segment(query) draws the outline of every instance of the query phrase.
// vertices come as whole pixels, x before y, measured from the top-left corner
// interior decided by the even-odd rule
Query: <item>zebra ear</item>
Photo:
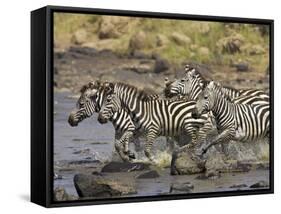
[[[209,82],[208,87],[210,88],[214,88],[214,86],[215,84],[213,80]]]
[[[190,75],[194,78],[196,73],[195,74],[195,69],[194,68],[190,71]]]
[[[100,87],[101,83],[99,80],[98,80],[91,82],[88,84],[90,89],[95,89]]]
[[[101,81],[100,80],[96,80],[96,82],[95,82],[98,87],[101,85]]]
[[[190,66],[188,65],[190,64],[186,64],[184,69],[186,70],[184,71],[188,71]]]
[[[169,84],[169,78],[167,77],[166,76],[164,82],[166,86]]]
[[[104,85],[105,90],[107,94],[113,93],[114,91],[114,84],[110,82],[106,82]]]

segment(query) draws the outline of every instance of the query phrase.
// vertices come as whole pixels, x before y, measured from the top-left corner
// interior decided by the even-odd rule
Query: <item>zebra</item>
[[[164,92],[167,97],[171,97],[177,95],[187,96],[190,98],[188,99],[196,100],[202,91],[204,87],[208,84],[208,82],[194,66],[186,65],[185,68],[186,73],[184,77],[180,79],[176,79],[176,80],[172,82],[168,80],[168,78],[165,79],[165,82],[166,86]],[[223,86],[221,89],[224,95],[231,101],[238,102],[234,100],[238,97],[245,96],[253,96],[268,100],[269,102],[269,98],[268,94],[261,90],[257,89],[242,89],[238,90],[231,87]]]
[[[107,95],[106,86],[108,82],[102,83],[99,81],[94,81],[96,82],[91,82],[83,86],[80,91],[81,94],[78,100],[76,105],[78,110],[71,112],[68,122],[72,126],[76,126],[83,120],[87,118],[92,116],[94,113],[99,112],[105,100]],[[135,159],[135,154],[128,149],[129,140],[133,140],[136,146],[139,144],[139,138],[140,134],[136,130],[135,126],[130,116],[125,109],[119,109],[110,119],[115,129],[115,147],[117,152],[120,156],[123,161],[130,161],[131,159]],[[154,99],[158,98],[158,94],[149,94],[150,98]]]
[[[231,140],[245,142],[249,142],[268,137],[269,133],[270,124],[269,111],[269,103],[262,100],[260,104],[248,104],[234,103],[227,99],[223,91],[221,86],[212,81],[211,81],[200,95],[196,103],[196,108],[192,115],[195,118],[200,117],[201,114],[208,111],[212,111],[216,119],[217,126],[219,134],[211,141],[200,146],[197,150],[196,154],[200,156],[205,153],[212,146],[216,144],[226,143]]]
[[[201,94],[205,87],[208,83],[198,70],[198,69],[193,66],[186,65],[185,69],[186,73],[184,77],[180,79],[177,79],[173,82],[171,82],[167,79],[165,79],[166,88],[164,90],[165,95],[169,97],[174,96],[185,96],[192,100],[198,100],[199,95]],[[248,104],[267,104],[269,109],[269,97],[266,93],[261,90],[252,89],[242,90],[237,90],[233,88],[229,87],[221,87],[221,91],[226,98],[235,103]],[[209,118],[206,122],[204,126],[199,133],[197,145],[201,145],[207,140],[207,136],[214,134],[216,127],[215,122],[213,122],[214,118],[211,111],[209,114]],[[222,149],[224,154],[228,154],[227,147],[222,143]]]
[[[76,104],[76,110],[73,110],[70,114],[68,119],[68,123],[72,126],[78,126],[79,123],[85,119],[90,117],[96,112],[98,112],[95,100],[97,92],[98,92],[100,85],[100,81],[95,81],[97,82],[90,82],[87,84],[82,86],[80,90],[81,95],[80,96]]]
[[[185,134],[191,138],[191,142],[182,147],[181,146],[181,151],[188,149],[195,143],[198,130],[203,125],[207,118],[207,115],[202,114],[199,118],[194,119],[192,116],[192,112],[194,112],[196,102],[192,101],[159,99],[151,99],[146,95],[144,91],[140,90],[133,86],[122,83],[111,85],[111,91],[106,102],[99,113],[99,121],[106,122],[110,117],[117,109],[124,108],[129,112],[136,127],[143,132],[146,138],[145,146],[145,150],[144,152],[147,158],[154,164],[155,160],[151,153],[152,144],[153,144],[156,138],[160,136],[173,137]],[[175,166],[174,158],[172,158],[171,167],[171,174],[174,174]]]

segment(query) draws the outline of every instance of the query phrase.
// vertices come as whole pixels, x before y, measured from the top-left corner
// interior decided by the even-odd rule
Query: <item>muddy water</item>
[[[73,176],[78,173],[89,173],[100,170],[104,163],[110,161],[115,158],[113,154],[114,130],[111,123],[101,125],[97,121],[97,115],[85,120],[77,127],[70,127],[67,121],[69,113],[75,106],[76,99],[71,98],[71,94],[65,93],[56,93],[54,96],[54,171],[61,179],[54,179],[54,187],[60,186],[65,188],[68,193],[73,195],[77,195],[73,182]],[[160,173],[160,178],[150,179],[136,179],[137,193],[135,196],[142,196],[164,194],[169,193],[171,183],[191,182],[194,186],[193,192],[208,192],[234,190],[239,188],[229,188],[233,185],[245,184],[249,186],[259,181],[269,181],[269,170],[262,170],[252,171],[245,173],[224,173],[220,178],[213,180],[203,180],[197,179],[198,175],[170,176],[168,168],[158,166],[156,170]],[[159,138],[154,146],[155,154],[162,166],[167,166],[170,160],[170,156],[166,151],[166,144],[164,138]],[[118,173],[118,177],[137,176],[138,174]],[[136,154],[138,159],[145,160],[142,152]],[[241,189],[247,189],[250,187],[240,188]]]

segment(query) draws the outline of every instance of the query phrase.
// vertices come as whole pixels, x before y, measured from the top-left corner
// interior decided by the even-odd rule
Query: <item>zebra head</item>
[[[169,81],[166,77],[165,81],[165,85],[166,85],[164,92],[166,97],[172,97],[177,95],[186,96],[193,100],[197,99],[197,98],[199,94],[202,90],[204,84],[201,75],[196,69],[194,66],[186,65],[185,68],[186,73],[185,74],[181,79],[176,79],[173,81]]]
[[[203,90],[205,85],[203,80],[202,79],[200,73],[194,68],[192,68],[186,72],[185,77],[186,81],[185,82],[185,87],[184,92],[185,90],[186,95],[188,95],[189,99],[193,100],[197,100],[198,97]],[[190,68],[189,66],[188,68]]]
[[[218,96],[223,96],[220,89],[221,88],[220,84],[210,81],[209,83],[203,91],[199,96],[197,101],[196,103],[196,107],[192,114],[192,117],[197,118],[198,118],[203,114],[213,110],[217,99],[218,99]]]
[[[82,121],[87,118],[92,116],[94,112],[98,111],[97,107],[96,102],[97,104],[97,98],[99,90],[100,90],[101,84],[99,81],[94,81],[96,82],[91,82],[83,86],[80,91],[81,94],[76,104],[76,110],[72,111],[69,116],[68,121],[68,123],[72,126],[76,126]]]
[[[110,120],[111,120],[116,112],[120,111],[121,109],[122,108],[120,99],[118,98],[116,94],[109,94],[106,99],[106,100],[103,105],[101,110],[99,113],[98,117],[98,121],[102,124],[107,123],[109,119]]]
[[[167,98],[169,98],[180,95],[185,95],[188,93],[184,90],[186,89],[185,85],[187,80],[184,76],[182,79],[176,79],[173,81],[169,81],[167,77],[165,80],[165,86],[164,93]]]

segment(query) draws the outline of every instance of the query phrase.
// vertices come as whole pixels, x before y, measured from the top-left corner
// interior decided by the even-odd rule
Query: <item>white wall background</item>
[[[281,53],[281,18],[279,1],[275,0],[252,1],[238,0],[227,1],[223,0],[196,0],[192,1],[184,0],[159,1],[155,0],[141,0],[137,1],[123,0],[81,0],[77,1],[63,0],[58,1],[52,0],[29,0],[23,1],[7,0],[1,2],[0,21],[1,25],[0,40],[0,78],[1,84],[0,97],[0,152],[1,163],[0,174],[0,213],[22,212],[37,213],[99,213],[148,213],[152,212],[157,213],[229,213],[265,213],[276,210],[280,207],[281,197],[280,173],[281,147],[279,143],[281,137],[279,120],[281,115],[278,111],[281,106],[278,98],[281,87],[281,73],[280,57]],[[90,7],[114,9],[136,10],[181,13],[209,15],[231,16],[257,18],[269,18],[275,20],[275,195],[246,196],[219,198],[185,200],[127,204],[91,206],[53,209],[45,209],[29,202],[30,176],[30,72],[30,11],[46,5],[56,5]]]

